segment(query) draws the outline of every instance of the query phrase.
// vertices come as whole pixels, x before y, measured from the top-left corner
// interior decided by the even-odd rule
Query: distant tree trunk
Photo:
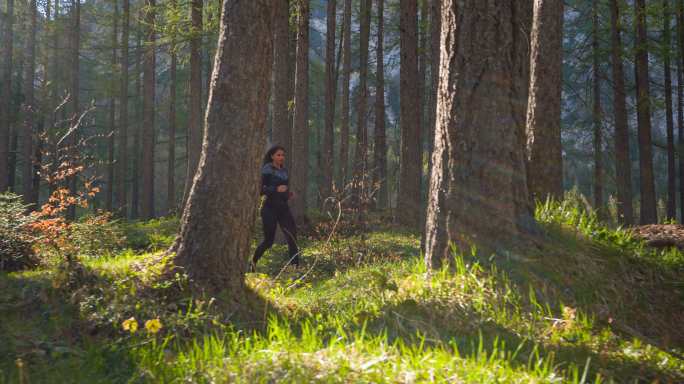
[[[297,0],[299,8],[298,17],[296,68],[296,78],[294,106],[294,123],[291,158],[291,189],[297,195],[292,205],[292,213],[297,222],[306,221],[307,204],[308,168],[309,147],[308,102],[309,60],[308,56],[309,48],[309,0]]]
[[[80,89],[80,0],[71,0],[72,21],[71,40],[71,87],[70,91],[71,101],[71,123],[74,124],[80,112],[80,101],[79,97]],[[71,194],[77,193],[77,181],[75,176],[68,177],[68,187]],[[68,220],[74,220],[76,216],[76,205],[70,205],[67,210],[66,216]],[[77,142],[76,137],[77,133],[70,136],[69,145],[73,147]]]
[[[336,11],[336,0],[328,0],[327,5],[326,53],[325,62],[326,81],[325,96],[325,126],[323,134],[322,163],[322,184],[320,188],[323,200],[331,195],[333,181],[334,133],[335,107],[336,90],[335,75],[335,53]]]
[[[684,77],[683,73],[684,69],[684,0],[679,0],[677,4],[677,44],[678,50],[677,71],[678,81],[677,85],[678,99],[678,148],[680,152],[679,159],[679,182],[680,204],[680,223],[684,223],[684,156],[681,154],[684,149]]]
[[[168,167],[167,172],[167,199],[166,210],[167,214],[173,214],[176,210],[175,163],[176,129],[176,100],[177,58],[175,41],[171,43],[170,78],[169,121]],[[173,1],[173,7],[175,7],[175,1]]]
[[[286,167],[290,164],[292,133],[288,109],[291,83],[290,60],[289,9],[289,0],[276,0],[274,6],[273,39],[274,37],[273,88],[273,125],[272,139],[273,143],[284,147],[286,151]]]
[[[378,20],[377,25],[376,62],[376,84],[375,107],[375,127],[374,160],[374,173],[373,188],[378,188],[377,208],[382,209],[388,207],[387,196],[387,156],[385,116],[384,64],[384,0],[377,0],[377,16]]]
[[[514,1],[514,7],[504,4],[483,2],[479,0],[444,0],[442,19],[441,61],[440,70],[441,76],[437,115],[438,119],[427,223],[426,262],[428,268],[437,266],[449,256],[449,241],[465,250],[475,243],[484,251],[496,251],[526,240],[529,235],[537,230],[531,211],[527,186],[523,140],[525,111],[511,102],[511,95],[517,95],[526,73],[521,69],[524,60],[521,54],[519,63],[511,59],[517,52],[515,48],[528,43],[517,40],[522,37],[517,31],[524,27],[526,15],[519,10],[526,4]],[[482,20],[497,20],[496,23],[483,23]],[[446,223],[446,229],[436,227],[440,223]],[[471,44],[476,38],[479,44]]]
[[[548,197],[559,200],[563,197],[561,134],[562,51],[563,11],[563,0],[535,0],[534,5],[534,17],[531,35],[531,58],[530,89],[527,116],[527,155],[528,187],[533,199],[544,200]]]
[[[270,1],[260,0],[243,1],[224,0],[221,27],[206,122],[203,152],[198,169],[181,222],[181,231],[176,247],[175,264],[187,271],[194,283],[212,291],[225,291],[231,304],[244,302],[246,261],[251,242],[251,232],[255,218],[259,180],[259,162],[263,149],[272,57]],[[232,204],[226,204],[225,196],[230,196]]]
[[[361,211],[364,210],[362,198],[365,188],[365,183],[367,168],[367,112],[368,88],[367,84],[368,76],[368,65],[371,11],[371,0],[360,0],[360,28],[359,71],[358,101],[357,112],[356,146],[354,162],[354,191],[356,204]]]
[[[593,121],[594,173],[594,185],[593,189],[594,207],[598,212],[600,217],[603,213],[603,207],[604,203],[603,194],[603,182],[604,175],[602,153],[603,155],[602,134],[602,117],[599,56],[599,42],[598,38],[599,28],[598,0],[593,0],[592,31],[592,52],[593,60],[592,65],[593,81],[593,111],[592,115]]]
[[[434,138],[436,117],[437,95],[438,83],[439,79],[440,43],[441,9],[441,0],[431,0],[430,13],[430,49],[431,53],[430,84],[430,91],[428,110],[428,116],[426,123],[425,131],[428,137],[428,172],[430,175],[432,168],[432,154],[434,147]],[[428,175],[428,185],[430,178]]]
[[[154,29],[156,13],[155,8],[155,0],[145,0],[146,7],[144,19],[147,26],[146,33],[146,42],[147,46],[145,49],[143,71],[143,116],[142,139],[142,202],[141,206],[143,219],[148,220],[154,218],[154,168],[155,104],[155,67],[156,61],[155,42],[156,38]]]
[[[429,18],[429,0],[418,1],[420,8],[420,16],[417,27],[418,49],[417,62],[418,60],[418,82],[420,121],[419,125],[421,129],[420,156],[421,160],[420,164],[421,182],[421,203],[426,197],[423,192],[423,161],[428,158],[429,154],[426,150],[426,143],[429,136],[425,134],[428,121],[427,115],[429,99],[428,80],[427,81],[429,61],[430,48],[428,28]],[[425,213],[423,204],[421,204],[422,212],[420,216],[421,219],[420,224],[424,226]]]
[[[618,0],[611,0],[610,4],[611,12],[611,52],[614,96],[613,97],[614,103],[615,139],[615,161],[618,208],[618,218],[620,223],[630,225],[634,223],[632,201],[631,172],[631,162],[629,158],[629,136],[624,73],[622,59],[623,49],[621,39],[622,24]]]
[[[203,0],[192,0],[190,14],[193,35],[190,41],[190,82],[189,86],[190,100],[187,135],[188,139],[187,169],[183,199],[183,205],[186,203],[198,165],[200,156],[203,137],[202,118],[202,113],[203,109],[202,104],[202,65],[201,48],[203,24],[202,18]]]
[[[113,198],[115,186],[114,181],[115,168],[114,153],[115,153],[116,123],[115,119],[116,113],[115,78],[110,78],[111,83],[109,89],[110,94],[109,109],[109,133],[107,142],[108,146],[107,177],[107,182],[105,206],[105,211],[112,212],[113,206]],[[112,48],[111,66],[113,75],[116,72],[117,61],[118,29],[118,4],[117,0],[112,0],[113,11]]]
[[[348,178],[349,146],[350,124],[350,87],[351,65],[352,50],[351,49],[351,14],[352,0],[344,0],[343,29],[343,58],[342,81],[341,117],[340,136],[339,159],[339,184],[342,189],[346,186]]]
[[[24,202],[29,205],[34,202],[36,190],[34,190],[33,185],[34,166],[35,160],[33,147],[35,118],[34,117],[37,111],[34,94],[35,68],[35,64],[36,58],[35,51],[37,24],[37,13],[36,0],[30,0],[29,4],[29,16],[30,20],[29,33],[26,49],[26,55],[28,62],[26,69],[24,88],[24,109],[25,115],[24,128],[21,151],[23,156],[22,181],[22,191]]]
[[[404,225],[415,228],[419,227],[421,207],[421,196],[420,192],[421,178],[422,155],[420,133],[420,100],[418,76],[418,67],[417,0],[401,0],[400,35],[401,66],[400,71],[400,106],[401,142],[399,196],[397,207],[397,221]]]
[[[121,57],[121,70],[119,102],[119,135],[117,169],[116,183],[118,208],[119,213],[122,217],[126,217],[128,203],[126,183],[128,175],[128,109],[129,53],[130,7],[130,0],[122,0],[122,16]]]
[[[640,223],[645,224],[657,223],[657,215],[653,168],[652,150],[650,93],[647,44],[645,0],[635,0],[636,29],[635,52],[635,67],[637,95],[637,116],[639,151],[640,189],[641,190]]]
[[[2,85],[0,101],[0,192],[7,191],[9,184],[9,163],[10,135],[10,125],[12,90],[13,47],[14,2],[14,0],[7,0],[7,6],[4,18],[5,22],[3,35],[4,39],[3,44],[3,52],[4,64],[2,70]]]
[[[140,149],[141,151],[140,141],[143,123],[142,94],[142,83],[141,79],[142,73],[142,33],[143,23],[139,22],[136,31],[136,35],[135,74],[136,72],[135,81],[136,119],[137,123],[133,139],[133,151],[134,153],[131,180],[132,178],[131,205],[131,218],[136,219],[139,217],[140,200],[140,170],[141,160]],[[138,20],[143,16],[140,12]]]
[[[671,17],[671,12],[669,0],[663,0],[663,20],[664,24],[663,33],[663,44],[666,48],[663,60],[664,60],[665,104],[666,108],[667,152],[668,176],[668,182],[667,189],[668,193],[667,206],[667,219],[676,219],[676,172],[675,159],[674,136],[674,125],[673,118],[672,95],[671,62],[671,25],[670,21]]]

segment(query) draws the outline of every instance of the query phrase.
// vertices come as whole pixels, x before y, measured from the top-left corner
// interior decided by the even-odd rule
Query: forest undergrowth
[[[252,296],[248,313],[224,312],[218,298],[188,295],[186,276],[159,279],[165,261],[162,253],[174,239],[179,220],[173,218],[129,224],[109,224],[108,231],[91,232],[114,237],[81,255],[78,274],[48,260],[33,270],[0,274],[0,383],[95,383],[352,382],[585,383],[684,383],[684,254],[675,249],[652,250],[623,230],[604,224],[575,198],[558,203],[539,204],[536,214],[545,232],[545,240],[524,251],[492,256],[473,250],[454,250],[454,264],[428,274],[421,259],[419,234],[386,224],[386,213],[371,214],[362,232],[344,220],[336,226],[330,218],[316,217],[308,234],[302,238],[304,269],[283,269],[287,247],[278,244],[246,279]]]

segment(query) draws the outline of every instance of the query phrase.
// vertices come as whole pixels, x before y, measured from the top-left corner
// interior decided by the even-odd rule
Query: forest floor
[[[321,217],[308,236],[302,239],[305,269],[281,269],[286,257],[286,246],[276,246],[246,280],[255,297],[250,319],[223,312],[212,298],[187,296],[183,275],[170,280],[159,280],[161,251],[173,240],[178,220],[170,219],[121,225],[127,241],[121,249],[81,256],[82,267],[76,273],[50,263],[34,271],[0,273],[0,383],[98,383],[351,382],[584,383],[611,382],[684,383],[684,254],[675,248],[651,249],[626,231],[607,227],[571,203],[540,206],[536,213],[546,232],[547,242],[523,254],[481,255],[475,250],[456,252],[452,267],[427,274],[419,254],[419,234],[384,224],[383,216],[373,216],[362,233],[343,221],[328,240],[333,223]]]

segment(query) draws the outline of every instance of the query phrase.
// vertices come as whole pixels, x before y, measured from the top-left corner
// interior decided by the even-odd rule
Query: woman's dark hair
[[[273,145],[266,153],[263,162],[264,165],[273,161],[272,156],[279,150],[283,150],[281,151],[285,152],[285,148],[279,145]]]

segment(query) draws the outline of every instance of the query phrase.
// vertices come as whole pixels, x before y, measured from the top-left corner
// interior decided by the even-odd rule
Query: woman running
[[[255,271],[256,264],[266,250],[273,246],[277,225],[280,225],[281,229],[285,235],[288,244],[289,258],[289,264],[299,266],[299,252],[296,242],[296,226],[288,205],[288,200],[294,197],[294,193],[289,191],[288,185],[289,181],[287,170],[284,166],[285,152],[284,148],[276,145],[269,149],[265,156],[261,173],[261,194],[266,196],[261,211],[261,215],[263,226],[264,239],[255,250],[250,270]]]

